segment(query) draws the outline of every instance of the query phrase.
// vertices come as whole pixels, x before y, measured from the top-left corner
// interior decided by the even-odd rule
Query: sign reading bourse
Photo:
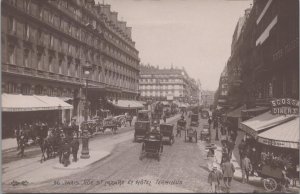
[[[279,98],[281,99],[277,99],[271,100],[271,107],[272,105],[271,112],[272,114],[276,114],[291,115],[298,115],[299,113],[299,101],[294,99],[288,98]]]

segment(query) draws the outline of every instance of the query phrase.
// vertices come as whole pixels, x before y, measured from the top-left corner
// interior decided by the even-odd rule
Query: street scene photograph
[[[299,193],[299,142],[299,0],[1,0],[1,78],[2,182],[1,193]]]

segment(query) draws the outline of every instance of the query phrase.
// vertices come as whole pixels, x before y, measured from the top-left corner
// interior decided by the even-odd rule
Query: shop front
[[[74,107],[57,97],[41,96],[34,95],[8,94],[4,93],[2,96],[2,137],[5,138],[9,137],[13,137],[15,129],[19,129],[25,124],[29,125],[37,121],[45,122],[50,126],[55,124],[56,122],[59,123],[70,120],[71,114],[70,112]]]

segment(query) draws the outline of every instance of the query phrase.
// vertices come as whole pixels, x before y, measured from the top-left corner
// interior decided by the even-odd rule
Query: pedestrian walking
[[[227,160],[228,156],[228,149],[226,144],[224,144],[222,148],[222,155],[221,164],[222,164]]]
[[[209,128],[211,128],[212,121],[210,116],[208,120]]]
[[[16,155],[23,157],[25,156],[24,151],[25,151],[26,139],[24,132],[25,131],[21,131],[20,140],[19,139],[20,147],[20,152]]]
[[[239,154],[240,158],[240,162],[241,162],[243,158],[243,154],[245,154],[244,151],[245,153],[245,148],[246,144],[245,146],[245,141],[243,138],[241,142],[238,146]],[[240,164],[241,166],[241,163]]]
[[[242,183],[245,183],[245,175],[246,177],[246,181],[249,182],[249,175],[252,170],[252,167],[250,159],[246,156],[248,155],[244,155],[242,161],[241,165],[242,173]]]
[[[222,164],[223,179],[224,183],[225,186],[228,193],[230,192],[232,178],[235,171],[235,169],[232,163],[231,163],[229,158],[227,158],[225,162],[225,163]]]
[[[64,142],[62,149],[62,162],[65,167],[67,167],[70,163],[70,158],[71,148],[68,140],[67,138]]]
[[[14,130],[17,143],[17,150],[21,149],[20,148],[20,129],[17,128]]]
[[[72,150],[73,160],[71,161],[76,162],[77,162],[77,158],[79,147],[79,143],[80,145],[78,138],[74,138],[72,142]]]
[[[208,183],[210,184],[211,188],[211,192],[214,193],[218,193],[220,190],[220,183],[223,177],[222,173],[221,171],[217,169],[217,166],[214,162],[213,167],[211,171],[208,176]]]

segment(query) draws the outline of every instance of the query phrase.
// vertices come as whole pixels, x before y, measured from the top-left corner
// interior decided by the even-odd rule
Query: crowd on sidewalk
[[[272,160],[269,158],[279,158],[278,153],[276,156],[266,150],[258,151],[253,138],[251,138],[247,135],[243,134],[243,136],[239,135],[239,141],[237,141],[238,132],[235,130],[230,129],[230,128],[226,122],[222,122],[220,118],[210,118],[208,121],[209,124],[213,124],[212,128],[214,129],[215,140],[219,142],[219,131],[221,136],[220,140],[222,153],[221,157],[220,166],[221,171],[217,173],[216,164],[213,165],[213,168],[209,175],[208,181],[211,186],[211,191],[214,192],[220,191],[220,183],[222,178],[226,189],[226,192],[230,192],[230,184],[234,173],[239,166],[240,168],[241,178],[241,183],[249,183],[249,177],[256,177],[260,176],[261,164]],[[281,177],[278,182],[280,191],[285,192],[289,186],[296,186],[296,181],[295,177],[296,168],[292,173],[285,165],[281,172]],[[236,170],[232,162],[233,154],[234,150],[238,151],[239,156],[236,161]],[[228,170],[230,175],[228,179],[226,176],[228,176]],[[279,155],[284,155],[284,153],[280,153]]]

